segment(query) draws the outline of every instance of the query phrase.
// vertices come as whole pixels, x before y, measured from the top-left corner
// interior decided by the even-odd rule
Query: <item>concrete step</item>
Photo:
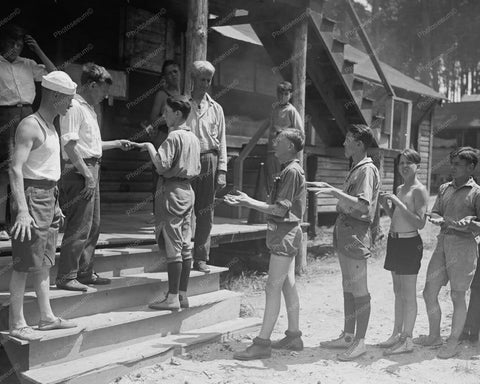
[[[238,318],[240,309],[241,294],[225,290],[190,297],[190,308],[174,311],[163,311],[151,310],[146,305],[132,307],[83,317],[75,318],[78,327],[70,329],[46,331],[44,337],[40,340],[32,342],[23,341],[10,336],[7,332],[1,332],[2,343],[13,366],[18,366],[20,371],[67,362],[93,355],[110,351],[114,348],[122,348],[160,336],[185,332]]]
[[[77,292],[62,290],[52,287],[50,293],[50,303],[55,314],[64,318],[74,318],[96,314],[100,312],[108,312],[132,305],[145,305],[164,296],[168,289],[168,277],[167,272],[158,272],[154,273],[142,273],[113,278],[111,285],[97,286],[91,286],[87,292]],[[211,272],[207,274],[192,270],[190,277],[188,295],[193,296],[216,291],[220,288],[220,274],[229,269],[211,266]],[[30,290],[25,293],[24,306],[24,312],[27,323],[32,325],[39,324],[39,312],[35,293]],[[0,330],[8,330],[9,292],[0,292]]]
[[[107,352],[52,366],[36,368],[21,373],[22,378],[28,383],[43,384],[61,384],[65,383],[76,384],[107,383],[119,377],[141,368],[160,363],[172,357],[195,349],[209,343],[227,341],[235,336],[252,332],[258,329],[261,324],[261,318],[238,318],[233,320],[223,322],[210,326],[164,337],[156,337],[150,340],[134,344],[125,348],[117,348]]]

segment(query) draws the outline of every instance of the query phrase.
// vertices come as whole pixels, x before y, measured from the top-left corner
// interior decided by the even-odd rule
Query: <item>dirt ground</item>
[[[300,317],[305,347],[302,352],[273,352],[272,358],[258,361],[243,362],[232,360],[232,352],[243,348],[250,343],[255,334],[221,344],[210,345],[174,360],[143,369],[115,381],[121,384],[146,383],[191,384],[207,383],[211,384],[250,383],[254,384],[275,383],[327,384],[352,383],[417,383],[480,384],[480,345],[465,344],[461,346],[461,353],[455,359],[441,360],[436,358],[436,349],[415,347],[414,353],[384,358],[382,350],[374,345],[389,337],[393,326],[393,292],[390,274],[383,269],[384,251],[384,241],[378,244],[377,255],[369,260],[369,288],[372,298],[372,313],[367,337],[368,353],[356,361],[347,363],[336,361],[336,351],[319,348],[319,342],[338,336],[343,326],[343,300],[339,266],[336,259],[325,245],[331,244],[331,228],[322,227],[319,239],[310,256],[307,274],[297,280],[301,303]],[[428,323],[422,295],[427,265],[434,247],[438,229],[428,223],[422,233],[425,249],[417,290],[419,310],[414,336],[428,333]],[[243,311],[261,317],[264,309],[264,296],[261,288],[267,277],[262,276],[255,279],[246,279],[231,288],[245,293]],[[452,309],[448,286],[441,291],[440,298],[443,313],[442,320],[442,333],[444,337],[449,335]],[[272,339],[281,338],[286,327],[286,314],[283,308]],[[381,224],[384,231],[388,230],[389,219],[383,217]]]

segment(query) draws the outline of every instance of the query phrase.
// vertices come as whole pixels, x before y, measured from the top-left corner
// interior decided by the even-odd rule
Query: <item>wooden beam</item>
[[[206,60],[207,56],[207,40],[208,18],[208,0],[188,0],[188,20],[186,38],[185,78],[184,93],[190,93],[191,87],[191,72],[193,62],[199,60]]]
[[[276,21],[275,17],[271,15],[267,16],[267,15],[259,17],[258,15],[232,16],[230,15],[236,10],[232,10],[231,12],[225,15],[218,17],[214,19],[209,19],[208,23],[208,27],[210,28],[214,27],[229,26],[246,24],[261,23],[270,23]]]

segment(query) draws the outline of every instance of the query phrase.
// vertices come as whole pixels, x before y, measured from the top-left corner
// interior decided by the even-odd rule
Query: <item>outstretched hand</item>
[[[250,197],[245,193],[237,190],[236,194],[228,194],[224,196],[224,202],[229,205],[234,206],[243,206],[247,205],[250,200]]]

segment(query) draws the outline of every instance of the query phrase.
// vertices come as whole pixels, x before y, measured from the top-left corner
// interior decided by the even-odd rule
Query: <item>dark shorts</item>
[[[387,244],[387,249],[384,267],[387,270],[394,272],[399,275],[414,275],[418,274],[421,264],[421,260],[423,256],[423,243],[420,235],[410,238],[393,238],[389,234]]]
[[[57,186],[34,186],[30,185],[25,187],[25,195],[28,209],[38,228],[31,227],[31,239],[22,241],[12,239],[13,269],[19,272],[29,272],[51,267],[55,264],[55,257],[58,232],[61,220],[61,212],[58,202],[58,190]],[[16,218],[17,208],[15,201],[12,207],[12,218]]]
[[[266,244],[272,254],[280,256],[290,257],[294,258],[299,252],[302,246],[302,238],[303,236],[301,226],[297,223],[280,223],[269,220],[267,224]]]
[[[471,284],[471,288],[480,289],[480,263],[477,262],[477,265],[475,274]]]

